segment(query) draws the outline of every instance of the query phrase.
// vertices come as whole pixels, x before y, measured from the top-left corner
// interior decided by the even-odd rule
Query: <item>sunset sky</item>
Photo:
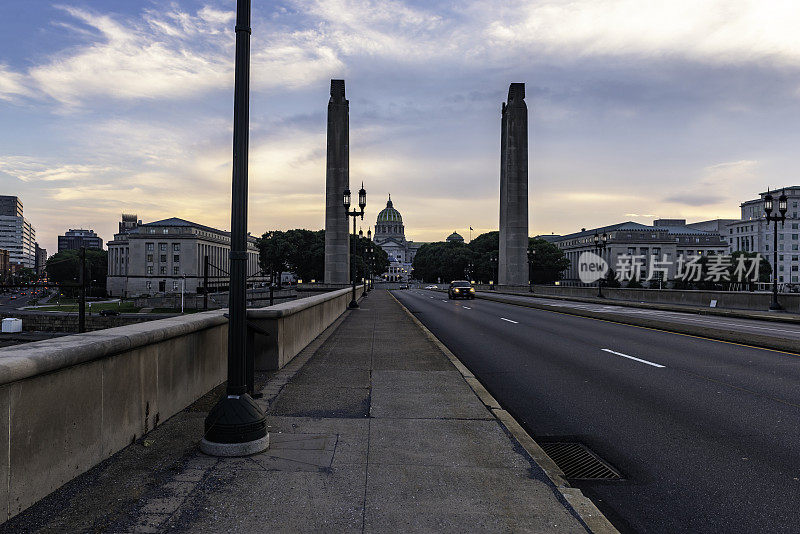
[[[510,82],[526,82],[530,127],[530,234],[559,233],[628,220],[647,223],[656,217],[700,219],[739,216],[738,204],[771,186],[798,185],[800,130],[800,3],[795,1],[597,0],[399,2],[355,0],[253,1],[249,230],[323,228],[326,110],[330,78],[345,78],[350,102],[350,185],[365,184],[369,197],[365,230],[385,204],[388,192],[403,215],[409,240],[441,240],[455,229],[466,236],[471,224],[477,233],[498,228],[500,106]],[[0,8],[0,194],[20,195],[42,246],[55,253],[57,235],[70,228],[93,228],[105,241],[111,239],[122,212],[137,213],[145,222],[175,216],[224,229],[229,229],[235,1],[3,0]]]

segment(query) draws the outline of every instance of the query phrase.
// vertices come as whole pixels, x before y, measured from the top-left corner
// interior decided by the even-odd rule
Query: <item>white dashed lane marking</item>
[[[617,355],[622,357],[643,363],[654,367],[661,368],[665,368],[665,366],[660,364],[655,363],[628,355],[608,349],[604,348],[603,347],[602,351]]]
[[[515,324],[520,324],[516,321],[512,320],[502,317],[499,319]]]

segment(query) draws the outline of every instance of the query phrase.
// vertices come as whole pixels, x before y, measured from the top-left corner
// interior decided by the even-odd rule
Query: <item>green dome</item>
[[[377,222],[395,222],[402,223],[402,218],[401,214],[397,210],[393,208],[393,204],[389,195],[386,208],[379,213],[377,218]]]

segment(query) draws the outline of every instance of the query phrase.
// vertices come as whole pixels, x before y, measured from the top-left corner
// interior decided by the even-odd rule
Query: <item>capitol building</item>
[[[405,238],[403,221],[400,212],[394,209],[390,194],[386,206],[378,215],[375,226],[374,243],[387,252],[390,263],[388,272],[381,274],[386,281],[407,282],[411,277],[413,260],[419,248],[426,243],[407,241]]]

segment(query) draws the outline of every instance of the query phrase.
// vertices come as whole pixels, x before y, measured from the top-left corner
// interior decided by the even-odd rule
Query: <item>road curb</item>
[[[587,497],[577,488],[570,487],[564,478],[564,473],[538,444],[513,417],[510,413],[503,409],[498,402],[459,359],[389,291],[392,297],[412,320],[423,332],[442,352],[457,369],[479,399],[494,416],[545,473],[565,499],[569,503],[591,531],[596,534],[620,534],[617,530],[600,511],[591,500]]]
[[[589,310],[560,306],[556,304],[546,304],[535,302],[524,302],[516,299],[504,298],[500,295],[493,295],[477,294],[478,298],[485,300],[582,317],[614,323],[646,328],[684,335],[687,335],[762,349],[767,349],[794,355],[800,354],[796,340],[783,339],[778,337],[703,326],[679,323],[666,320],[640,317],[611,312],[600,313]]]

